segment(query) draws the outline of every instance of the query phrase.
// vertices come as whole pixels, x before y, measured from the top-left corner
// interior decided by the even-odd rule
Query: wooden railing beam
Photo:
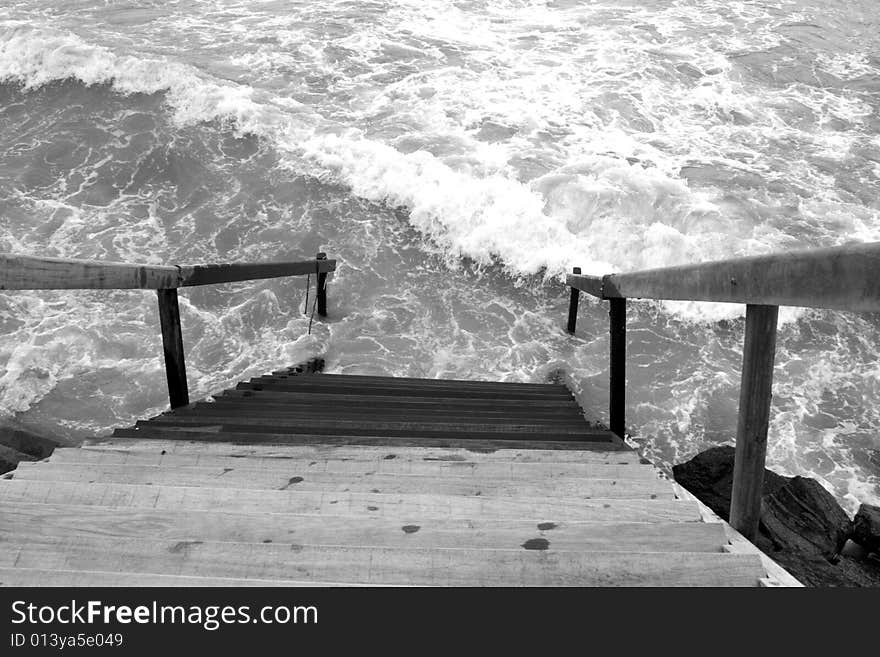
[[[739,258],[681,266],[607,275],[601,278],[587,276],[567,276],[568,284],[588,293],[605,298],[632,298],[699,301],[785,306],[797,306],[871,312],[880,311],[880,242]]]
[[[0,254],[0,289],[164,289],[242,281],[330,272],[336,269],[336,260],[326,259],[296,262],[239,263],[173,266],[147,265]]]

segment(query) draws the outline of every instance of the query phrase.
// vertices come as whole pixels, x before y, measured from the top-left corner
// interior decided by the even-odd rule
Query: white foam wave
[[[512,146],[489,146],[465,134],[461,139],[468,158],[454,151],[450,157],[421,150],[405,153],[360,129],[336,125],[296,101],[245,85],[216,80],[191,66],[165,59],[122,56],[70,34],[47,28],[15,28],[0,34],[0,79],[35,88],[53,81],[74,78],[85,84],[108,84],[122,94],[164,92],[173,117],[180,125],[220,119],[228,121],[236,130],[265,137],[287,156],[287,164],[303,173],[346,183],[360,197],[408,210],[409,222],[453,258],[465,256],[484,264],[500,260],[514,274],[558,275],[575,265],[592,274],[697,261],[769,250],[792,241],[779,227],[730,216],[729,207],[709,192],[695,190],[677,174],[682,158],[670,156],[668,147],[657,147],[612,124],[610,130],[601,120],[573,126],[571,132],[547,143],[563,156],[549,172],[525,183],[506,162]],[[537,79],[518,87],[523,96],[514,104],[500,105],[502,118],[520,126],[530,122],[536,135],[565,119],[581,101],[572,87],[565,113],[522,115],[530,99],[543,98]],[[712,109],[722,102],[745,117],[751,109],[737,98],[726,77],[715,75],[713,80],[688,91],[688,104]],[[699,319],[730,316],[732,308],[674,303],[668,310]],[[760,170],[718,154],[711,165],[757,176]],[[645,101],[661,103],[659,91],[648,83],[643,86]],[[398,90],[422,94],[422,87],[405,83]],[[672,133],[685,135],[690,125],[682,123]],[[433,104],[425,102],[424,111],[437,113]],[[479,105],[467,110],[478,116]]]

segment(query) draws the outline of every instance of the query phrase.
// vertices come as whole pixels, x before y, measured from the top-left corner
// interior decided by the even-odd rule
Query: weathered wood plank
[[[235,444],[254,444],[296,446],[303,446],[316,444],[331,445],[435,448],[463,448],[471,450],[530,449],[573,450],[580,451],[589,450],[630,452],[631,448],[610,432],[590,434],[590,439],[560,440],[544,434],[537,439],[534,434],[522,433],[512,439],[511,434],[441,433],[434,435],[403,433],[396,435],[387,431],[377,431],[371,435],[365,432],[349,432],[327,430],[296,434],[287,429],[282,433],[258,427],[241,427],[218,425],[191,426],[154,425],[143,425],[137,428],[115,429],[113,438],[142,438],[168,440],[181,439],[191,441],[224,442]]]
[[[182,268],[182,277],[181,286],[193,286],[302,275],[331,272],[336,270],[336,260],[323,259],[297,262],[230,263],[222,264],[207,264],[186,266]]]
[[[0,289],[171,289],[179,287],[309,274],[310,273],[335,271],[336,260],[294,262],[213,264],[203,265],[169,266],[106,262],[78,259],[51,258],[20,255],[0,254]]]
[[[82,449],[140,454],[215,456],[238,458],[298,459],[303,461],[322,460],[366,461],[385,460],[437,462],[441,463],[463,461],[479,463],[616,464],[628,464],[647,463],[633,450],[616,451],[575,449],[569,442],[562,445],[567,449],[542,448],[526,448],[516,445],[499,446],[495,448],[484,448],[471,443],[451,448],[424,446],[382,446],[321,443],[281,446],[258,444],[249,441],[247,435],[239,435],[240,442],[208,442],[188,440],[184,437],[179,439],[159,439],[111,437],[88,439],[83,442]]]
[[[100,262],[76,259],[51,258],[0,254],[0,289],[152,289],[177,288],[180,281],[180,270],[174,266],[141,265],[111,262]]]
[[[136,422],[136,426],[165,425],[221,425],[241,427],[264,427],[290,429],[293,433],[322,432],[318,430],[344,430],[358,432],[368,435],[373,431],[387,432],[392,436],[396,432],[405,432],[409,434],[437,432],[441,433],[514,434],[523,433],[572,436],[588,436],[592,433],[589,426],[584,421],[559,424],[544,424],[533,421],[512,420],[505,424],[470,422],[419,421],[370,419],[353,420],[329,418],[311,418],[305,421],[281,416],[265,417],[216,413],[171,413]]]
[[[185,361],[177,293],[177,289],[158,289],[157,295],[165,365],[170,407],[173,409],[188,405],[189,400]]]
[[[448,454],[436,455],[433,450],[420,450],[413,455],[386,450],[368,455],[344,456],[329,458],[323,453],[310,452],[299,457],[285,453],[274,456],[223,456],[223,451],[207,450],[181,453],[173,452],[163,453],[164,449],[146,451],[59,448],[47,459],[50,464],[74,463],[100,465],[105,464],[119,464],[145,466],[163,466],[170,469],[195,466],[215,468],[240,468],[270,472],[287,472],[293,464],[300,464],[310,472],[399,474],[437,476],[443,474],[475,478],[490,477],[511,479],[523,477],[538,480],[547,477],[571,477],[609,479],[658,479],[658,472],[651,465],[639,464],[638,459],[620,461],[606,459],[596,462],[592,459],[584,459],[585,462],[546,462],[476,459],[464,455]],[[349,449],[342,454],[353,454]]]
[[[570,286],[573,290],[577,290],[599,298],[604,298],[602,292],[602,276],[584,275],[577,272],[566,276],[566,285]]]
[[[531,419],[543,421],[577,421],[583,424],[585,420],[583,413],[575,407],[562,408],[521,408],[499,409],[493,406],[481,407],[461,407],[442,405],[401,406],[394,404],[363,404],[353,405],[334,402],[320,405],[320,411],[316,411],[316,404],[298,401],[286,403],[262,402],[232,398],[221,397],[213,402],[198,402],[189,409],[194,412],[210,411],[215,412],[249,412],[273,415],[297,415],[314,417],[316,413],[332,417],[362,416],[367,415],[377,417],[438,418],[454,419],[461,418],[498,421],[505,419]]]
[[[279,444],[299,444],[313,442],[348,442],[352,444],[392,444],[440,446],[460,446],[469,441],[509,441],[511,447],[516,443],[530,443],[537,447],[550,447],[542,443],[559,443],[570,441],[580,449],[589,449],[592,444],[601,449],[611,449],[615,444],[613,434],[585,429],[582,433],[543,428],[521,428],[511,431],[496,427],[491,429],[486,425],[473,429],[441,427],[435,429],[406,427],[392,428],[382,427],[346,426],[341,423],[328,426],[305,426],[269,420],[265,423],[249,418],[232,420],[246,423],[235,424],[215,418],[182,418],[138,422],[136,431],[150,432],[166,427],[186,432],[197,429],[186,437],[193,440],[238,440],[233,435],[247,433],[256,441]],[[114,435],[133,437],[133,433],[118,429]],[[148,437],[172,437],[171,433],[163,436],[152,434]]]
[[[135,570],[185,576],[253,578],[269,580],[293,577],[310,581],[350,581],[367,584],[482,586],[715,586],[722,585],[755,586],[765,573],[757,556],[741,554],[626,552],[588,552],[522,549],[427,549],[300,545],[296,543],[229,543],[135,539],[78,538],[41,542],[5,542],[0,554],[0,567],[47,568],[128,572]]]
[[[121,484],[227,488],[255,490],[287,490],[325,492],[378,493],[400,495],[415,493],[450,495],[500,497],[572,497],[613,499],[675,499],[669,483],[658,478],[614,479],[600,479],[573,477],[545,477],[536,481],[524,475],[506,478],[464,477],[448,472],[433,476],[421,475],[345,472],[315,472],[302,462],[289,462],[286,469],[271,471],[249,468],[243,463],[236,467],[220,467],[186,466],[176,467],[116,464],[32,463],[22,462],[13,473],[14,480],[117,483]]]
[[[413,396],[390,394],[367,394],[361,389],[357,394],[307,390],[255,390],[246,383],[241,383],[240,388],[222,391],[222,396],[258,400],[269,399],[281,401],[299,401],[312,404],[322,404],[326,402],[332,402],[349,404],[362,403],[390,404],[431,406],[437,404],[457,405],[463,407],[495,407],[504,409],[512,407],[531,408],[579,408],[574,398],[524,399],[477,399],[462,397],[447,397],[441,394],[434,396],[427,395]]]
[[[307,380],[294,377],[287,379],[280,379],[257,377],[237,385],[236,390],[268,390],[356,395],[367,395],[413,397],[433,397],[454,398],[523,400],[540,401],[544,399],[561,400],[568,400],[572,398],[570,391],[554,387],[544,392],[514,390],[503,388],[486,388],[464,389],[452,386],[437,388],[430,386],[401,386],[377,384],[367,385],[344,382],[322,383],[317,381],[320,375]]]
[[[609,378],[610,395],[609,400],[609,428],[616,435],[623,438],[625,433],[626,364],[626,299],[611,299],[609,306],[610,357]]]
[[[198,402],[177,414],[204,416],[246,412],[264,417],[288,417],[313,418],[317,415],[342,419],[380,418],[396,421],[403,419],[410,421],[464,421],[468,423],[505,423],[516,422],[584,425],[585,419],[582,413],[572,407],[563,410],[543,409],[517,409],[509,411],[493,409],[481,409],[432,406],[417,408],[400,408],[392,405],[362,406],[354,407],[343,404],[335,404],[331,407],[321,405],[319,410],[314,404],[280,404],[245,402],[230,399],[216,402]]]
[[[487,385],[511,387],[513,389],[527,389],[544,390],[548,386],[561,386],[561,384],[552,382],[487,381],[472,379],[456,379],[405,377],[393,375],[382,376],[378,375],[367,375],[340,373],[322,373],[315,375],[327,380],[344,380],[356,383],[391,383],[405,386],[413,384],[426,385],[434,385],[458,387],[479,387]],[[305,376],[300,374],[295,374],[285,370],[271,372],[271,376]]]
[[[0,500],[8,502],[34,502],[54,504],[94,505],[124,508],[186,509],[209,511],[286,513],[337,516],[364,516],[406,518],[414,522],[431,517],[456,518],[513,518],[537,522],[562,520],[635,522],[700,521],[699,507],[692,501],[670,500],[587,499],[563,497],[549,499],[521,497],[513,499],[478,496],[467,497],[451,495],[359,493],[348,492],[330,493],[290,490],[256,490],[66,482],[49,482],[12,479],[0,481]]]
[[[94,571],[48,570],[44,568],[10,568],[0,567],[0,587],[151,587],[341,587],[362,586],[352,582],[306,582],[294,580],[278,580],[240,579],[225,577],[205,577],[177,576],[154,573],[139,573]]]
[[[720,552],[727,541],[722,524],[713,523],[532,522],[515,520],[433,518],[416,524],[397,518],[348,517],[325,517],[291,514],[202,512],[185,510],[118,510],[110,508],[66,505],[18,504],[0,506],[0,540],[24,540],[34,537],[139,538],[163,540],[257,543],[275,543],[372,547],[500,549],[519,549],[527,540],[544,538],[553,550],[626,552]]]
[[[723,302],[781,306],[798,306],[872,312],[880,310],[880,243],[876,242],[746,257],[719,261],[604,276],[601,291],[603,298],[639,298]]]
[[[736,447],[730,513],[730,524],[749,540],[753,541],[757,533],[760,518],[765,459],[772,393],[778,311],[777,306],[757,306],[749,304],[747,308],[746,324],[736,440]]]

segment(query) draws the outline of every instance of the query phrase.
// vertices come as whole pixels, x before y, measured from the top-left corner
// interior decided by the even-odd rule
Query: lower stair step
[[[231,543],[125,538],[117,539],[76,537],[59,540],[48,536],[44,540],[5,541],[0,556],[0,567],[47,568],[69,571],[152,572],[180,576],[252,578],[266,580],[294,580],[316,582],[352,582],[357,584],[490,586],[757,586],[764,572],[758,555],[715,553],[569,551],[548,549],[439,549],[315,546],[292,543]]]
[[[516,549],[531,541],[534,547],[561,550],[621,552],[719,552],[728,543],[721,523],[532,522],[514,519],[504,520],[431,518],[318,517],[310,515],[143,509],[121,511],[104,507],[26,503],[13,505],[0,503],[0,513],[5,521],[0,528],[0,540],[47,540],[40,537],[53,537],[58,540],[141,538],[160,540],[352,546],[427,548]]]

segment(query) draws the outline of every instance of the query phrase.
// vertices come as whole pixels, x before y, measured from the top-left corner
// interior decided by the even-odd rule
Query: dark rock
[[[788,481],[784,486],[772,493],[765,491],[762,497],[761,532],[773,545],[808,553],[817,552],[831,562],[836,562],[840,552],[853,530],[853,523],[831,494],[817,480],[797,476]]]
[[[31,456],[18,451],[4,445],[0,444],[0,474],[14,470],[20,461],[28,461],[37,460],[36,457]]]
[[[880,507],[866,504],[861,504],[854,518],[854,528],[851,539],[869,551],[880,554]]]
[[[22,429],[7,427],[0,427],[0,445],[4,445],[14,450],[40,459],[48,457],[61,443],[58,441],[38,435]]]
[[[673,475],[676,481],[683,486],[721,517],[728,521],[730,507],[735,451],[734,446],[717,446],[704,451],[685,463],[673,466]],[[764,494],[775,492],[790,480],[765,468],[764,475]]]
[[[759,549],[772,558],[806,586],[880,586],[880,559],[859,559],[852,550],[839,554],[849,539],[854,538],[854,525],[832,495],[815,480],[802,477],[787,478],[765,469],[761,519],[755,543]],[[722,518],[728,521],[733,473],[734,447],[724,446],[709,449],[685,463],[672,467],[675,479]],[[875,536],[880,523],[869,511],[860,522],[870,527]]]

